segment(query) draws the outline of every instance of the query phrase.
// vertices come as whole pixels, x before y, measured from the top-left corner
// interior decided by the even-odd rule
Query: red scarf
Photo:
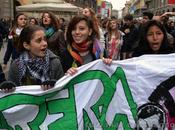
[[[82,43],[80,43],[78,44],[74,42],[72,43],[72,47],[79,52],[85,52],[89,50],[89,43],[90,42],[86,41]]]
[[[76,50],[77,52],[75,52],[75,50],[74,52],[70,46],[68,46],[68,50],[73,58],[77,61],[82,65],[83,64],[83,60],[82,60],[80,55],[77,53],[78,52],[84,52],[88,51],[89,49],[89,45],[90,45],[88,41],[85,41],[85,42],[78,44],[74,42],[72,43],[72,47]]]

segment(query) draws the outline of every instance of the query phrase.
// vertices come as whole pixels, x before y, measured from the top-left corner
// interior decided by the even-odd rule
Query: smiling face
[[[110,23],[110,25],[109,25],[111,29],[112,30],[116,30],[117,28],[117,21],[115,20],[111,20]]]
[[[147,34],[147,39],[149,43],[150,48],[154,51],[156,52],[159,51],[160,48],[162,44],[162,42],[164,38],[164,34],[161,29],[157,26],[153,25],[155,26],[151,26],[148,31]]]
[[[79,22],[74,26],[76,27],[72,30],[71,35],[72,33],[72,37],[75,43],[79,44],[87,40],[88,38],[92,33],[92,29],[89,28],[85,20],[83,20]]]
[[[26,48],[33,57],[44,57],[46,54],[47,44],[44,31],[43,30],[39,30],[37,31],[33,34],[33,35],[31,40],[29,44],[25,43],[24,44],[24,48]]]

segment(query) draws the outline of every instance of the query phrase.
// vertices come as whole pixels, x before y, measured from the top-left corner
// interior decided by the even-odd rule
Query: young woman
[[[144,28],[144,31],[142,35],[143,35],[140,43],[139,44],[138,48],[136,50],[133,54],[134,58],[136,56],[140,56],[144,54],[166,54],[173,53],[174,51],[172,47],[171,49],[169,42],[168,44],[167,34],[165,29],[163,25],[159,22],[155,20],[150,20],[152,21],[148,21]]]
[[[106,32],[105,37],[106,53],[106,57],[110,58],[114,60],[120,60],[120,56],[121,48],[123,44],[123,39],[124,33],[119,30],[118,31],[118,27],[117,20],[116,19],[113,19],[109,20],[109,22],[107,28],[107,34]]]
[[[29,19],[29,25],[39,25],[39,23],[36,18],[32,17],[30,18]]]
[[[55,15],[51,12],[44,12],[42,15],[42,21],[41,25],[44,27],[45,31],[45,33],[48,45],[48,49],[49,49],[55,54],[58,56],[60,56],[60,54],[66,47],[65,38],[64,40],[64,35],[63,30],[62,32],[59,28],[58,21]]]
[[[69,74],[73,74],[77,72],[76,67],[78,67],[85,64],[100,58],[101,52],[102,52],[100,49],[98,40],[96,38],[96,31],[94,31],[93,23],[91,19],[83,15],[77,15],[79,16],[75,16],[70,22],[68,26],[67,33],[67,39],[68,45],[67,49],[63,52],[61,62],[62,60],[62,64],[64,71],[64,72],[68,72]],[[105,59],[106,64],[110,64],[112,60],[110,59]]]
[[[21,32],[24,27],[26,26],[27,22],[27,16],[22,13],[18,13],[20,14],[17,14],[14,21],[14,25],[10,31],[8,38],[8,42],[6,51],[4,57],[4,62],[2,66],[4,71],[5,68],[6,70],[7,64],[8,62],[11,56],[12,56],[12,60],[16,59],[19,55],[19,54],[16,49],[16,47],[18,43],[18,39]]]
[[[53,87],[53,83],[49,84],[51,81],[55,81],[62,77],[64,75],[62,67],[59,58],[49,50],[47,48],[47,42],[45,36],[44,28],[41,27],[36,25],[31,25],[33,26],[28,26],[22,30],[21,35],[20,33],[18,49],[20,51],[20,55],[11,65],[8,75],[8,80],[14,82],[17,86],[26,85],[30,85],[41,84],[44,90]]]
[[[97,17],[96,18],[96,13],[95,12],[92,8],[86,7],[85,7],[82,12],[83,15],[88,17],[92,19],[93,23],[95,33],[96,31],[96,36],[95,37],[100,40],[100,47],[102,51],[102,55],[103,55],[105,48],[105,43],[104,34],[100,25],[100,23]]]

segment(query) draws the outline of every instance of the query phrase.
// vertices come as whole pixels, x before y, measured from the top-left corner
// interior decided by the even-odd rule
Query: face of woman
[[[88,17],[92,16],[91,15],[91,13],[89,9],[88,8],[84,8],[86,9],[83,9],[82,14]]]
[[[31,25],[35,25],[36,23],[34,19],[31,19],[29,23]]]
[[[17,23],[18,27],[24,28],[23,27],[27,24],[27,19],[25,15],[20,15],[17,19]]]
[[[147,16],[143,16],[142,23],[144,24],[149,21],[149,17]]]
[[[49,14],[47,13],[46,12],[43,16],[42,20],[44,25],[50,25],[51,23],[51,19]]]
[[[151,26],[148,31],[147,34],[147,39],[149,43],[150,48],[154,51],[156,52],[157,51],[160,49],[162,42],[164,38],[164,35],[160,28],[154,25],[155,26]]]
[[[81,21],[75,25],[75,27],[72,31],[71,33],[73,38],[74,42],[79,44],[87,40],[88,38],[92,33],[92,29],[89,28],[86,22],[86,21],[83,20]]]
[[[115,20],[111,20],[113,21],[110,21],[110,28],[113,30],[117,29],[117,22]]]
[[[32,38],[29,44],[25,44],[24,46],[28,51],[29,49],[29,53],[34,57],[44,57],[46,54],[47,44],[44,31],[43,30],[39,30],[34,33]]]

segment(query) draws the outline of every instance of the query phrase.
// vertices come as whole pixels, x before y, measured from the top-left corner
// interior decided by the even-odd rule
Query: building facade
[[[131,0],[132,2],[130,9],[130,13],[134,15],[136,17],[140,17],[142,15],[143,11],[149,10],[150,11],[154,13],[154,15],[160,15],[164,13],[165,12],[171,12],[169,11],[175,12],[175,0]]]
[[[17,7],[16,10],[19,12],[24,12],[27,16],[32,17],[37,17],[35,18],[41,17],[42,13],[46,11],[52,11],[56,16],[56,17],[60,18],[62,17],[66,19],[66,20],[70,20],[72,17],[76,15],[80,12],[81,8],[77,7],[79,6],[74,6],[73,3],[71,4],[67,2],[66,2],[63,0],[31,0],[30,3],[28,3],[26,2],[24,6]]]
[[[14,17],[14,0],[0,0],[0,6],[1,4],[0,13],[0,18],[9,18],[13,19]]]
[[[111,16],[116,17],[118,20],[119,18],[119,11],[117,10],[112,10],[112,12]]]
[[[126,16],[125,15],[130,13],[130,10],[132,2],[130,1],[126,1],[125,6],[122,10],[122,17]]]
[[[0,0],[0,6],[1,4],[0,13],[0,18],[7,18],[14,19],[14,17],[16,14],[16,12],[15,7],[18,6],[26,4],[29,4],[33,1],[29,0]]]
[[[97,0],[65,0],[65,2],[71,3],[75,5],[83,8],[86,7],[90,7],[94,9],[95,10],[97,10]]]
[[[145,0],[145,3],[148,9],[154,13],[156,15],[160,15],[164,13],[165,12],[171,12],[169,11],[175,12],[175,0]]]
[[[111,3],[106,1],[103,1],[101,2],[100,11],[98,11],[98,15],[102,16],[101,17],[101,18],[110,17],[111,17],[112,11],[112,4]]]
[[[141,17],[143,12],[148,9],[147,8],[147,7],[145,3],[145,0],[132,0],[132,2],[130,3],[132,3],[130,7],[130,11],[129,12],[135,16],[133,17],[139,18],[137,17]]]
[[[0,0],[0,6],[1,4],[0,13],[0,18],[8,17],[12,19],[13,19],[16,14],[16,6],[32,4],[37,3],[43,2],[41,3],[48,2],[55,2],[59,3],[57,2],[62,1],[64,2],[64,1],[75,5],[76,6],[81,7],[83,8],[87,6],[93,8],[97,14],[97,15],[101,15],[103,17],[111,17],[112,11],[112,5],[111,3],[104,0]]]

